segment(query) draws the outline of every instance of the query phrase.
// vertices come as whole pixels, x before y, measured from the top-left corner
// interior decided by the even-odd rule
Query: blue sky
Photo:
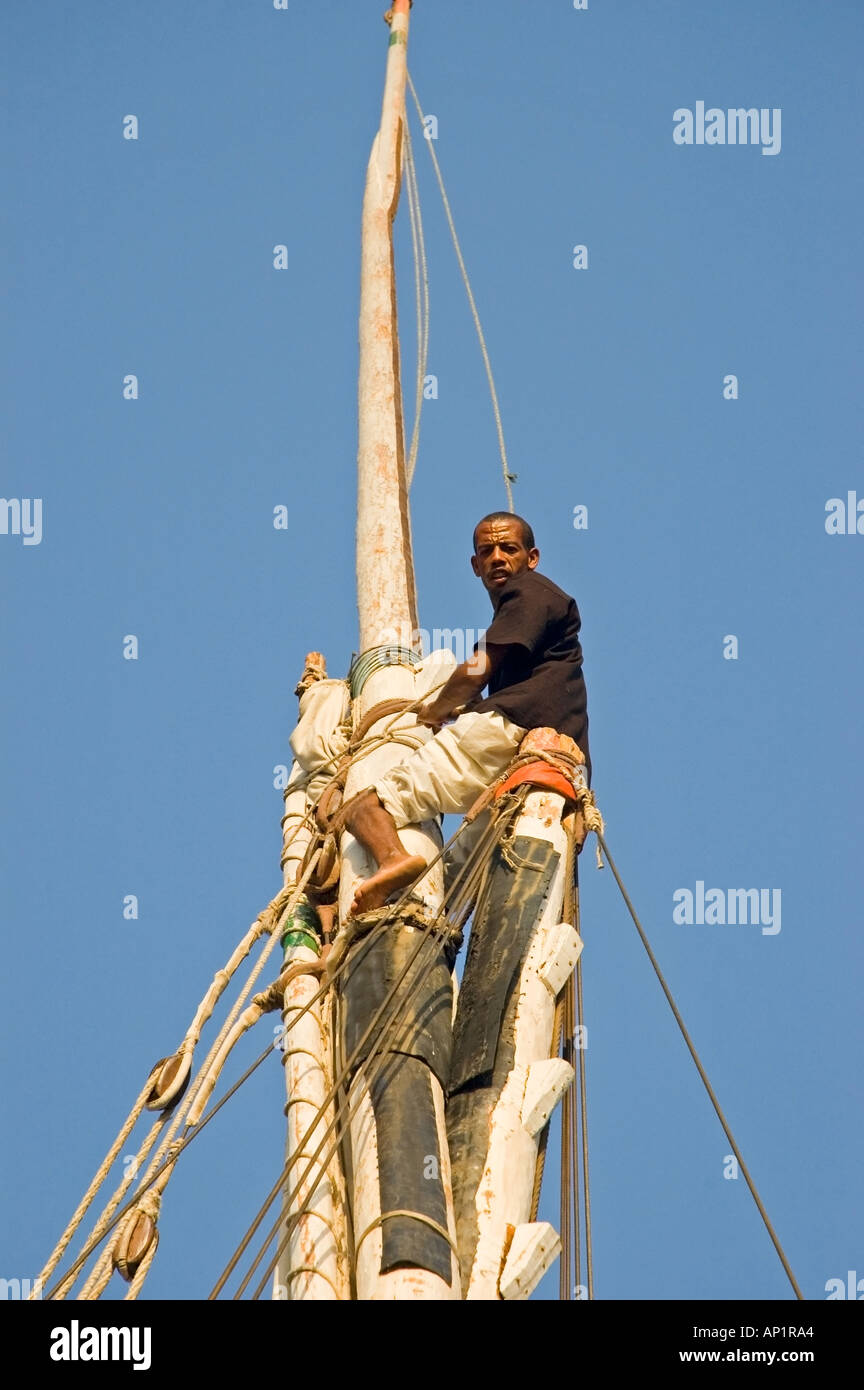
[[[824,1299],[826,1280],[864,1269],[860,1189],[862,642],[864,535],[827,535],[825,503],[864,490],[860,453],[861,191],[858,84],[864,15],[853,2],[614,3],[480,6],[417,0],[408,59],[424,108],[438,117],[442,165],[496,373],[518,507],[535,525],[544,572],[576,597],[582,616],[595,784],[611,848],[807,1298]],[[387,50],[380,3],[275,8],[266,0],[181,7],[54,2],[5,11],[7,306],[3,372],[3,497],[43,499],[40,544],[2,533],[2,854],[4,939],[2,1277],[35,1277],[155,1059],[174,1050],[214,971],[279,886],[281,795],[272,782],[297,713],[293,688],[310,647],[342,675],[356,645],[354,556],[359,209]],[[743,1182],[723,1179],[727,1145],[614,886],[590,851],[581,862],[596,1294],[603,1299],[784,1298],[792,1293]],[[429,370],[438,377],[438,399],[426,402],[412,509],[421,622],[427,628],[485,627],[489,603],[467,564],[474,520],[505,501],[483,368],[424,144],[415,139],[429,252],[432,302]],[[283,1079],[275,1056],[190,1149],[168,1191],[148,1297],[205,1297],[281,1166]],[[697,104],[782,110],[782,147],[675,144],[672,112]],[[674,893],[705,887],[780,889],[782,929],[674,922]],[[413,402],[413,298],[406,208],[397,225],[406,401]],[[139,116],[139,140],[122,139],[126,114]],[[139,376],[139,400],[122,399],[126,374]],[[290,530],[273,530],[276,505],[289,506]],[[128,633],[139,636],[139,660],[122,659]],[[122,917],[128,893],[139,896],[139,920]],[[573,269],[574,245],[588,246],[588,269]],[[265,1045],[252,1037],[232,1076]],[[290,265],[276,272],[272,247],[283,242]],[[588,507],[588,529],[573,529],[574,506]],[[738,400],[723,399],[726,375],[738,376]],[[534,1297],[557,1298],[557,1270]],[[557,1220],[549,1187],[540,1214]]]

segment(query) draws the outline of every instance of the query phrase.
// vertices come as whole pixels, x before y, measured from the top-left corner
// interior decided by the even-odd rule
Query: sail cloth
[[[301,696],[298,722],[289,740],[295,761],[289,778],[288,789],[293,791],[305,788],[310,803],[314,804],[330,780],[341,757],[348,749],[351,737],[351,702],[348,681],[328,678],[315,681]],[[432,652],[414,667],[416,700],[424,700],[441,688],[457,665],[455,656],[448,649],[439,649]],[[433,737],[432,731],[416,725],[413,712],[389,722],[389,729],[396,731],[404,725],[411,726],[413,741],[424,743]]]
[[[350,697],[347,681],[339,679],[326,678],[314,682],[300,697],[300,717],[289,741],[295,759],[288,785],[291,791],[305,787],[310,801],[314,804],[327,782],[331,780],[337,763],[348,747],[350,739]]]

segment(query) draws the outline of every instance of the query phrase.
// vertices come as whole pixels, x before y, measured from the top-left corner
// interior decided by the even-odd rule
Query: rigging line
[[[315,809],[327,791],[359,760],[389,742],[401,742],[414,751],[415,745],[390,732],[397,721],[414,711],[416,707],[426,701],[446,684],[448,677],[444,678],[430,687],[427,692],[391,716],[384,716],[388,722],[380,733],[366,736],[360,746],[346,756],[347,750],[332,754],[316,767],[314,771],[306,774],[305,780],[286,790],[305,791],[309,781],[318,776],[328,766],[345,759],[335,770],[335,774],[321,790],[317,800],[301,817],[298,813],[285,813],[282,818],[282,825],[289,816],[298,818],[298,823],[284,841],[281,853],[283,861],[287,850],[305,826],[315,832],[318,828],[315,819]],[[422,727],[415,724],[403,732],[410,732],[413,728]]]
[[[579,1287],[582,1282],[581,1212],[580,1195],[579,1140],[579,1110],[580,1078],[575,1054],[577,1050],[574,1040],[575,1028],[575,976],[571,975],[566,985],[567,1008],[568,1059],[574,1069],[574,1083],[570,1088],[568,1117],[569,1131],[569,1156],[570,1170],[568,1179],[572,1194],[573,1213],[574,1286]],[[567,1298],[572,1299],[574,1295],[570,1291]]]
[[[367,1091],[375,1081],[382,1079],[390,1061],[395,1066],[393,1059],[393,1048],[402,1041],[411,1022],[410,1018],[401,1019],[398,1007],[388,1020],[363,1065],[363,1075]],[[487,828],[467,865],[459,873],[465,875],[466,883],[462,891],[470,892],[468,885],[470,880],[482,878],[486,867],[486,850],[494,848],[503,833],[503,822],[510,819],[509,814]],[[299,1212],[290,1214],[286,1221],[287,1230],[280,1243],[253,1295],[253,1300],[257,1300],[263,1291],[287,1244],[294,1226],[307,1209],[312,1194],[308,1194]],[[326,1161],[330,1162],[350,1124],[362,1097],[361,1091],[352,1099],[348,1099],[348,1115],[344,1114],[345,1105],[343,1101],[322,1140],[319,1150],[327,1140],[331,1130],[341,1120],[343,1127],[332,1142]],[[403,1010],[413,994],[420,989],[436,963],[433,950],[424,966],[420,967],[400,1006]],[[247,1285],[255,1266],[260,1262],[279,1226],[278,1220],[272,1228],[242,1286],[235,1294],[236,1299]],[[423,948],[422,940],[391,990],[393,997]],[[433,940],[433,947],[442,943],[447,933],[447,918],[444,916],[444,927],[436,933],[433,927],[428,934]],[[386,1052],[381,1051],[388,1032],[399,1027],[400,1022],[403,1026],[396,1038],[388,1039]],[[293,1200],[305,1181],[305,1173],[287,1201]],[[365,1036],[377,1025],[374,1019]],[[309,1169],[317,1158],[317,1152],[310,1161]],[[389,1001],[385,1000],[379,1013],[385,1009]],[[365,1045],[362,1040],[355,1052]],[[490,839],[490,846],[485,845],[486,839]],[[371,1060],[372,1066],[365,1066]]]
[[[581,1243],[578,1153],[578,1127],[577,1108],[579,1084],[574,1054],[575,1012],[575,984],[573,971],[566,982],[564,1011],[566,1056],[574,1068],[575,1085],[568,1088],[567,1123],[569,1127],[568,1146],[569,1168],[567,1179],[572,1201],[572,1238],[574,1281],[575,1286],[581,1285]],[[577,861],[575,837],[575,820],[572,815],[568,820],[568,831],[564,907],[564,920],[572,924],[578,935],[577,914]],[[572,1286],[568,1286],[567,1297],[570,1302],[573,1297]]]
[[[546,1157],[546,1150],[551,1129],[551,1118],[547,1122],[542,1133],[537,1165],[535,1169],[535,1181],[532,1199],[530,1220],[533,1222],[537,1220],[543,1175]],[[563,1032],[563,992],[557,996],[554,1013],[551,1058],[560,1057]],[[562,1243],[562,1254],[559,1264],[559,1301],[565,1297],[563,1279],[564,1256]],[[559,1226],[563,1231],[563,1223],[560,1219],[560,1210],[562,1189],[559,1182]],[[567,1096],[566,1090],[562,1099],[562,1115]]]
[[[411,1025],[410,1017],[401,1020],[400,1009],[404,1010],[413,995],[421,989],[436,963],[435,948],[445,940],[447,933],[447,917],[442,907],[443,927],[436,933],[435,929],[429,931],[428,937],[432,939],[432,949],[424,966],[419,966],[417,972],[400,1004],[386,1022],[377,1040],[363,1063],[363,1078],[368,1092],[376,1081],[385,1079],[385,1073],[389,1062],[398,1065],[393,1060],[393,1052],[406,1035]],[[510,819],[510,813],[488,827],[481,836],[481,844],[477,844],[470,860],[457,877],[465,877],[465,883],[461,885],[459,897],[474,892],[475,881],[482,881],[488,866],[488,852],[495,848],[503,833],[503,821]],[[352,1100],[349,1095],[340,1100],[339,1108],[320,1143],[324,1144],[335,1123],[342,1123],[342,1128],[332,1142],[324,1166],[329,1162],[341,1143],[360,1104],[363,1093],[358,1093]],[[292,1212],[286,1220],[286,1231],[253,1295],[253,1301],[257,1299],[264,1290],[272,1271],[278,1263],[296,1224],[307,1211],[311,1196],[310,1192],[298,1212]],[[424,946],[420,941],[418,945],[392,990],[393,996]],[[256,1264],[263,1258],[269,1244],[280,1227],[276,1221],[256,1260]],[[292,1201],[307,1178],[305,1174],[297,1185],[288,1201]],[[236,1299],[249,1280],[244,1280],[243,1285],[235,1295]],[[389,1038],[387,1034],[396,1029],[396,1037]],[[375,1019],[367,1031],[367,1035],[375,1025]],[[382,1051],[385,1038],[388,1051]],[[384,999],[382,1011],[389,1003]],[[357,1048],[364,1045],[362,1040]],[[399,1030],[400,1022],[404,1026]],[[310,1163],[315,1161],[315,1155]]]
[[[67,1273],[61,1276],[56,1286],[43,1297],[49,1298],[74,1274],[77,1269],[126,1215],[135,1207],[145,1193],[150,1190],[164,1170],[173,1165],[188,1145],[230,1098],[243,1083],[278,1045],[276,1038],[229,1090],[223,1098],[193,1127],[187,1126],[186,1136],[171,1146],[173,1152],[166,1154],[152,1174],[144,1193],[139,1187],[127,1203],[113,1218],[102,1233],[91,1235],[90,1242]],[[297,1015],[296,1022],[325,995],[330,987],[329,981],[307,1003]],[[334,973],[333,979],[337,978],[344,967],[344,962]]]
[[[746,1165],[672,996],[609,851],[602,832],[596,830],[595,834],[611,868],[623,898],[666,997],[693,1060],[749,1188],[789,1280],[798,1299],[804,1301],[804,1296],[800,1289],[753,1182]]]
[[[107,1175],[123,1145],[140,1117],[152,1089],[156,1066],[154,1065],[144,1086],[112,1145],[96,1172],[91,1182],[28,1296],[31,1301],[37,1296],[35,1290],[41,1288],[53,1272],[63,1255]]]
[[[279,1044],[278,1037],[265,1050],[211,1110],[182,1139],[172,1146],[173,1152],[166,1155],[152,1175],[150,1187],[167,1168],[174,1164],[184,1150],[252,1074]],[[102,1233],[97,1236],[92,1236],[89,1244],[81,1253],[69,1271],[60,1276],[56,1285],[42,1297],[50,1299],[115,1227],[133,1210],[143,1194],[139,1188],[122,1209],[116,1214]],[[329,983],[321,987],[314,997],[310,999],[297,1016],[297,1022],[330,988]],[[334,974],[334,980],[344,967],[344,962]]]
[[[570,1205],[571,1187],[570,1136],[571,1132],[569,1118],[572,1101],[572,1087],[568,1087],[563,1096],[561,1117],[560,1200],[560,1235],[562,1246],[559,1280],[559,1301],[569,1301],[571,1296],[571,1228]],[[565,1038],[563,1052],[564,1058],[569,1061],[569,1049],[567,1038],[569,1012],[566,1006],[566,988],[565,984],[565,1003],[563,1015]]]
[[[164,1159],[154,1176],[154,1180],[171,1164],[175,1162],[179,1156],[242,1085],[278,1046],[278,1037],[274,1039],[268,1046],[201,1121],[186,1137],[179,1141],[175,1152]],[[69,1270],[59,1277],[53,1288],[42,1296],[45,1301],[52,1299],[57,1291],[89,1256],[103,1240],[134,1208],[142,1195],[137,1191],[120,1211],[116,1213],[107,1228],[83,1250]]]
[[[329,788],[358,761],[387,742],[400,740],[398,734],[394,735],[390,732],[398,720],[415,711],[418,706],[427,701],[448,682],[449,675],[427,689],[425,693],[406,705],[391,716],[383,716],[388,721],[384,729],[378,734],[367,734],[360,746],[350,753],[346,750],[332,754],[319,765],[313,773],[308,774],[309,779],[316,777],[329,765],[345,758],[345,762],[336,768],[333,776],[320,791],[319,802]],[[304,815],[304,821],[313,816],[314,807]],[[415,724],[402,732],[410,732],[419,726]],[[302,790],[303,786],[298,786],[294,790]]]
[[[416,468],[428,351],[429,333],[429,290],[427,261],[418,183],[407,113],[403,125],[405,140],[404,146],[415,280],[415,308],[417,328],[417,357],[415,399],[415,413],[410,447],[406,467],[406,481],[409,488]]]
[[[109,1151],[96,1173],[83,1197],[39,1277],[40,1284],[44,1284],[58,1264],[88,1209],[105,1179],[120,1149],[139,1118],[144,1108],[144,1102],[152,1089],[152,1081],[154,1068],[148,1077],[147,1081]],[[121,1200],[123,1191],[130,1186],[138,1164],[130,1170],[130,1175],[121,1185],[119,1190],[105,1208],[91,1231],[89,1241],[83,1253],[74,1264],[68,1274],[59,1280],[52,1293],[68,1279],[70,1275],[76,1271],[89,1255],[101,1242],[103,1236],[112,1230],[116,1224],[116,1220],[100,1233],[100,1225],[111,1216],[112,1204],[116,1207],[116,1202]],[[161,1130],[164,1130],[165,1122],[168,1118],[167,1113],[155,1121],[151,1133],[148,1137],[149,1143],[144,1141],[136,1157],[139,1163],[146,1155]],[[201,1074],[199,1071],[199,1077],[195,1078],[185,1105],[181,1107],[180,1115],[186,1113],[198,1089],[196,1084]],[[138,1200],[145,1189],[144,1184],[147,1179],[152,1183],[153,1175],[146,1175],[131,1199],[131,1204]],[[288,841],[290,845],[305,822],[313,820],[311,810],[304,815],[300,824],[295,829]],[[410,705],[407,710],[402,711],[391,719],[383,732],[382,738],[388,733],[393,723],[404,714],[410,711]],[[161,1163],[156,1172],[161,1173],[167,1164]],[[321,766],[325,766],[339,755],[335,755]],[[246,994],[251,986],[251,980],[246,987]],[[285,915],[284,911],[280,916],[279,924]],[[263,964],[263,959],[259,964],[258,974]],[[160,1157],[158,1153],[154,1162],[159,1162]],[[307,1007],[311,1007],[315,1000],[311,1000]],[[358,754],[354,754],[351,760],[353,762]],[[238,1009],[236,1003],[232,1014]],[[296,889],[296,884],[288,886]],[[325,992],[323,989],[316,998]],[[124,1212],[128,1210],[128,1206],[123,1208]]]
[[[368,1030],[345,1064],[342,1072],[334,1082],[310,1127],[299,1142],[297,1154],[287,1161],[280,1176],[234,1254],[208,1297],[213,1300],[223,1288],[268,1210],[284,1184],[290,1170],[302,1156],[302,1149],[314,1133],[327,1107],[331,1104],[344,1078],[356,1060],[360,1048],[364,1046]],[[372,931],[366,939],[371,944],[372,939],[386,929],[389,919],[396,915],[412,891],[413,885],[408,885],[388,914]],[[469,823],[463,820],[451,838],[436,855],[427,867],[427,873],[455,843]],[[287,1200],[292,1200],[307,1176],[323,1144],[323,1140],[296,1189]],[[389,1001],[389,996],[379,1010],[379,1015]],[[368,1028],[376,1026],[378,1014]],[[307,1010],[315,1001],[314,997],[306,1006]],[[266,1244],[273,1238],[271,1234]]]
[[[589,1159],[587,1107],[586,1047],[579,1047],[579,1089],[581,1113],[582,1157],[582,1182],[584,1194],[585,1249],[589,1300],[594,1300],[593,1261],[589,1173]],[[580,1041],[583,1037],[584,1012],[582,982],[581,954],[577,962],[575,975],[576,981],[577,1024],[580,1030]],[[578,870],[574,888],[574,927],[581,937],[581,920]]]
[[[272,1051],[279,1044],[276,1038],[223,1097],[182,1140],[172,1145],[174,1152],[166,1155],[152,1175],[149,1186],[150,1188],[165,1169],[173,1165],[191,1141]],[[103,1233],[91,1238],[90,1244],[83,1250],[72,1267],[44,1297],[49,1299],[89,1256],[100,1243],[137,1204],[143,1195],[140,1187],[127,1203],[114,1217]],[[299,1020],[330,988],[332,980],[320,988],[298,1013],[295,1022]],[[345,961],[334,973],[334,981],[345,967]]]
[[[172,1122],[166,1133],[165,1129],[170,1111],[159,1116],[139,1148],[136,1161],[109,1200],[90,1232],[89,1249],[95,1248],[93,1242],[100,1243],[105,1224],[134,1180],[139,1165],[159,1136],[164,1135],[134,1194],[133,1201],[139,1199],[152,1183],[154,1176],[154,1168],[159,1165],[185,1116],[196,1098],[206,1074],[279,936],[283,920],[294,907],[314,869],[318,856],[314,855],[297,884],[281,890],[274,902],[287,891],[288,899],[277,918],[266,943],[244,986],[212,1044],[204,1060],[172,1117]],[[95,1268],[81,1294],[87,1293],[89,1284],[96,1276]],[[63,1298],[70,1289],[64,1287]],[[72,1269],[79,1269],[78,1262]]]
[[[80,1224],[106,1178],[119,1152],[144,1110],[146,1101],[151,1093],[155,1074],[159,1064],[152,1068],[143,1088],[113,1143],[101,1163],[84,1195],[56,1245],[39,1277],[39,1285],[44,1285],[58,1264]],[[167,1116],[163,1115],[154,1122],[146,1148],[143,1142],[138,1154],[136,1167],[149,1150],[160,1130],[164,1130]],[[253,935],[255,928],[261,925],[259,920],[246,935],[232,956],[232,961],[244,942],[249,941],[248,953],[257,937]],[[120,1194],[130,1185],[134,1178],[130,1175],[121,1187]],[[196,1011],[195,1020],[199,1017],[208,995]],[[193,1022],[180,1047],[188,1042]],[[237,970],[230,970],[229,980]],[[92,1231],[98,1228],[98,1220]]]
[[[241,1286],[234,1295],[236,1299],[247,1285],[255,1268],[263,1258],[281,1223],[285,1219],[287,1230],[254,1296],[257,1297],[278,1261],[297,1222],[306,1211],[308,1200],[304,1202],[299,1211],[284,1218],[284,1206],[289,1205],[296,1197],[335,1126],[342,1125],[321,1165],[326,1168],[347,1132],[356,1107],[356,1101],[352,1102],[346,1093],[340,1096],[332,1119],[306,1169],[294,1188],[286,1198],[280,1215],[273,1224]],[[501,823],[492,822],[481,835],[473,854],[459,872],[448,899],[448,903],[461,902],[464,895],[473,891],[474,880],[484,871],[483,856],[494,847],[501,834]],[[413,954],[405,964],[401,973],[348,1059],[343,1064],[331,1089],[331,1095],[339,1092],[352,1073],[368,1038],[394,997],[425,944],[421,937]],[[387,1020],[366,1061],[374,1064],[366,1070],[367,1088],[383,1068],[375,1069],[376,1051],[383,1049],[385,1042],[392,1047],[388,1034],[399,1026],[400,1021],[398,1010]],[[414,993],[421,988],[435,962],[434,952],[430,952],[429,960],[418,971],[401,1005],[405,1007]],[[433,948],[442,943],[446,937],[448,921],[443,904],[439,917],[443,918],[443,925],[437,932],[434,927],[428,932],[427,940],[432,939]],[[298,1146],[301,1156],[307,1140],[312,1134],[319,1118],[323,1116],[326,1109],[326,1102],[319,1109],[316,1119]],[[276,1193],[285,1184],[293,1159],[283,1167],[283,1172],[276,1185]],[[383,1053],[383,1063],[386,1067],[388,1053]],[[256,1224],[264,1217],[262,1211]],[[457,834],[464,828],[464,821]]]
[[[277,1263],[296,1223],[305,1212],[305,1201],[300,1211],[284,1219],[284,1206],[289,1205],[296,1197],[335,1126],[341,1126],[321,1166],[328,1164],[345,1136],[356,1106],[345,1093],[339,1096],[335,1112],[315,1152],[293,1190],[288,1194],[283,1205],[283,1211],[273,1224],[252,1265],[251,1274],[266,1252],[282,1220],[286,1219],[287,1230],[256,1294],[260,1291],[270,1273]],[[447,901],[449,910],[455,905],[460,912],[463,896],[474,892],[474,881],[483,871],[483,856],[492,849],[500,836],[506,816],[502,816],[499,823],[493,821],[482,833],[472,855],[456,876]],[[348,1059],[342,1065],[331,1089],[330,1097],[339,1093],[354,1069],[367,1040],[398,990],[405,976],[424,947],[422,937],[412,956],[406,963],[401,974]],[[302,1155],[302,1150],[313,1133],[319,1118],[324,1114],[328,1101],[319,1108],[318,1116],[298,1145],[300,1152],[286,1164],[264,1208],[259,1214],[254,1225],[258,1226],[274,1197],[285,1183],[291,1167]],[[397,1011],[386,1023],[366,1060],[374,1063],[376,1050],[383,1048],[389,1034],[401,1021]],[[402,1005],[406,1004],[414,992],[421,987],[435,962],[431,952],[425,967],[420,967]],[[439,916],[444,917],[444,926],[439,930],[431,929],[428,935],[434,946],[443,942],[447,933],[447,922],[443,907]],[[463,821],[458,830],[444,848],[442,854],[453,844],[467,823]],[[401,900],[392,911],[398,911]],[[383,1061],[385,1065],[388,1054],[384,1054]],[[517,802],[510,803],[515,811]]]
[[[570,1301],[572,1297],[572,1220],[571,1216],[572,1172],[570,1153],[572,1134],[570,1118],[573,1101],[573,1081],[564,1092],[561,1106],[560,1153],[559,1222],[561,1246],[559,1273],[559,1301]],[[556,1002],[556,1024],[560,1021],[561,1039],[561,1056],[572,1066],[572,1029],[570,1017],[569,975]],[[567,834],[567,848],[562,915],[564,921],[571,921],[569,898],[572,870],[570,849],[572,841],[572,820],[568,817]]]
[[[302,1149],[310,1138],[341,1085],[344,1078],[341,1073],[339,1078],[334,1082],[310,1127],[299,1143],[297,1154],[287,1162],[280,1179],[271,1191],[229,1264],[209,1296],[212,1300],[219,1293],[283,1184],[293,1164],[302,1157]],[[397,914],[413,890],[413,885],[409,884],[387,914],[359,944],[370,950],[374,940],[387,927],[389,920]],[[466,829],[468,822],[463,820],[453,835],[427,865],[427,872],[438,863]],[[347,963],[347,956],[331,978],[307,1003],[294,1020],[294,1024],[321,998]],[[346,1064],[345,1075],[356,1059],[356,1048]],[[305,1181],[306,1172],[300,1182]]]
[[[532,1194],[530,1220],[534,1223],[537,1219],[549,1137],[551,1132],[551,1117],[542,1130],[535,1169],[534,1187]],[[550,1057],[555,1058],[560,1057],[563,1031],[563,991],[556,997]],[[559,1298],[564,1296],[559,1286]],[[562,1107],[566,1099],[566,1090],[562,1102]],[[559,1278],[561,1268],[559,1263]]]
[[[513,476],[509,470],[498,399],[485,339],[465,263],[463,258],[439,164],[433,146],[432,139],[426,141],[431,156],[455,250],[479,340],[491,395],[501,458],[504,482],[507,495],[509,512],[515,512],[511,484]],[[424,119],[423,111],[409,71],[407,80],[421,123]]]

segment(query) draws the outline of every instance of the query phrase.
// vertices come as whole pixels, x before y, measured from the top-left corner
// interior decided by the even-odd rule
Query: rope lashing
[[[316,682],[327,678],[326,660],[321,652],[309,652],[306,657],[304,669],[300,679],[294,690],[294,694],[299,697]]]
[[[366,736],[375,724],[391,715],[400,715],[410,710],[417,702],[404,699],[392,699],[379,702],[364,715],[353,734],[347,750],[335,767],[333,779],[322,792],[314,812],[316,822],[319,828],[326,833],[341,828],[344,823],[339,817],[342,796],[348,771],[357,752]],[[380,737],[382,741],[405,741],[389,728]]]
[[[355,1253],[359,1249],[365,1239],[386,1220],[394,1218],[408,1218],[419,1222],[429,1227],[445,1240],[458,1261],[458,1250],[452,1237],[445,1227],[426,1214],[405,1209],[394,1209],[387,1212],[383,1212],[370,1223],[355,1242]]]
[[[602,869],[604,865],[601,850],[600,838],[605,832],[605,824],[604,819],[596,804],[594,793],[586,787],[577,789],[578,808],[584,822],[586,833],[593,833],[597,836],[596,853],[596,863],[598,869]]]
[[[320,793],[317,805],[321,805],[333,785],[337,785],[342,790],[348,768],[387,742],[400,742],[414,751],[418,747],[416,736],[411,737],[411,730],[402,729],[394,731],[393,727],[400,716],[409,712],[428,700],[446,684],[448,676],[428,689],[425,694],[405,704],[393,717],[387,727],[363,745],[329,757],[315,770],[318,776],[329,764],[334,766],[333,776]],[[302,817],[289,838],[288,845],[296,837],[304,826],[311,826],[314,821],[314,807]],[[319,828],[325,830],[330,827],[326,820]],[[415,662],[419,660],[414,653],[409,653]],[[283,848],[283,862],[286,847],[287,843]],[[283,827],[287,817],[282,817]],[[376,652],[388,649],[372,649]],[[378,718],[387,717],[379,713]],[[380,702],[379,708],[386,702]]]
[[[481,877],[488,869],[488,859],[501,832],[502,818],[498,817],[480,836],[469,860],[459,873],[458,880],[466,897],[474,897],[476,890],[475,880],[479,871]],[[388,1004],[393,998],[422,947],[422,942],[418,942],[409,960],[404,965],[399,977],[393,982],[387,999],[382,1003],[350,1058],[343,1061],[339,1078],[329,1093],[335,1095],[356,1058],[360,1056],[365,1043],[371,1035]],[[356,1110],[358,1099],[347,1099],[338,1107],[316,1149],[315,1159],[325,1145],[332,1130],[341,1125],[340,1131],[331,1142],[330,1152],[322,1164],[329,1161]],[[369,1088],[387,1065],[387,1057],[382,1051],[384,1044],[383,1032],[364,1063],[364,1074]],[[282,1175],[258,1215],[246,1238],[249,1238],[262,1219],[271,1201],[285,1181],[291,1164],[286,1164]],[[267,1277],[277,1262],[289,1238],[291,1225],[283,1237],[275,1255],[271,1260],[264,1277],[253,1296],[257,1298],[263,1290]],[[415,978],[408,995],[421,987],[434,963],[434,952]],[[253,1265],[262,1259],[279,1226],[277,1221],[266,1238]],[[306,1180],[309,1170],[309,1165],[287,1199],[290,1203],[297,1196]],[[465,829],[464,820],[449,842],[439,853],[439,858],[450,849]],[[215,1297],[242,1251],[238,1251],[211,1295]],[[392,1013],[387,1021],[384,1032],[389,1032],[401,1022],[397,1013]],[[449,929],[446,917],[442,912],[443,929],[432,933],[433,939],[443,940],[443,934]],[[323,1108],[303,1139],[301,1146],[313,1134],[323,1112]],[[398,1051],[400,1044],[395,1037],[387,1045],[390,1052]],[[252,1275],[251,1269],[235,1295],[239,1297]],[[394,915],[401,910],[401,902],[406,898],[404,893],[402,899],[391,911]],[[289,1222],[295,1222],[302,1213],[294,1213]],[[406,1022],[402,1019],[402,1028],[410,1027],[410,1019]],[[370,1069],[370,1059],[374,1063]],[[244,1238],[244,1246],[249,1241]]]
[[[417,945],[374,1016],[350,1057],[342,1060],[321,1108],[300,1142],[301,1150],[316,1132],[329,1105],[339,1095],[347,1077],[418,955],[423,943],[419,940]],[[341,1142],[357,1103],[346,1099],[337,1103],[335,1111],[297,1183],[284,1200],[288,1203],[294,1201],[302,1189],[315,1162],[325,1167]],[[287,1162],[252,1224],[210,1294],[211,1299],[217,1297],[279,1193],[287,1185],[291,1170],[300,1159],[298,1154]],[[256,1266],[262,1259],[283,1220],[280,1216],[272,1226],[234,1298],[239,1296],[250,1280]],[[370,1060],[384,1045],[386,1034],[398,1027],[399,1019],[391,1015],[366,1062],[368,1085],[372,1084],[373,1077],[368,1069]],[[288,1228],[267,1270],[268,1275],[277,1262],[289,1238],[292,1227],[303,1213],[303,1209],[289,1217]],[[433,861],[430,868],[453,846],[465,829],[464,821]],[[411,890],[407,888],[397,903],[385,911],[387,916],[394,918],[401,912]],[[430,961],[414,980],[411,991],[420,987],[434,960],[431,956]],[[497,833],[493,828],[480,838],[491,840],[488,846],[478,846],[476,854],[486,853]],[[459,873],[459,883],[467,876],[466,894],[472,891],[468,864]],[[376,933],[386,929],[386,916],[368,935],[371,942]],[[327,1156],[319,1161],[319,1156],[329,1141],[330,1147]],[[332,1141],[328,1138],[334,1130],[338,1131]]]
[[[581,751],[574,743],[574,752],[570,753],[560,746],[553,749],[537,745],[534,736],[538,731],[533,730],[524,738],[516,757],[496,785],[495,795],[500,795],[502,789],[509,781],[513,773],[537,761],[546,763],[562,774],[569,784],[568,797],[575,805],[584,825],[585,835],[581,834],[577,819],[576,836],[577,853],[581,848],[587,835],[592,832],[600,836],[605,832],[605,822],[597,806],[594,793],[584,783],[582,772],[585,760]],[[596,848],[597,868],[604,868],[599,839]]]
[[[525,736],[515,756],[496,780],[480,794],[465,816],[465,822],[471,823],[503,795],[515,773],[538,762],[546,763],[562,775],[569,785],[565,794],[575,805],[584,825],[585,834],[581,836],[577,828],[577,848],[580,849],[588,833],[603,834],[605,830],[604,820],[596,804],[594,793],[583,783],[581,774],[584,767],[584,756],[574,743],[574,752],[570,753],[559,744],[554,750],[539,745],[533,736],[542,731],[532,730]],[[596,851],[598,868],[604,867],[598,840]],[[565,736],[555,735],[558,740]]]

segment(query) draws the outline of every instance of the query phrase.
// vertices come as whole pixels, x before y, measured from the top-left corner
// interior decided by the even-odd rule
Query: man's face
[[[471,558],[473,572],[480,578],[487,591],[493,598],[512,576],[536,567],[539,561],[539,551],[536,547],[529,550],[525,546],[520,523],[516,521],[495,521],[481,524],[478,528],[474,554]]]

